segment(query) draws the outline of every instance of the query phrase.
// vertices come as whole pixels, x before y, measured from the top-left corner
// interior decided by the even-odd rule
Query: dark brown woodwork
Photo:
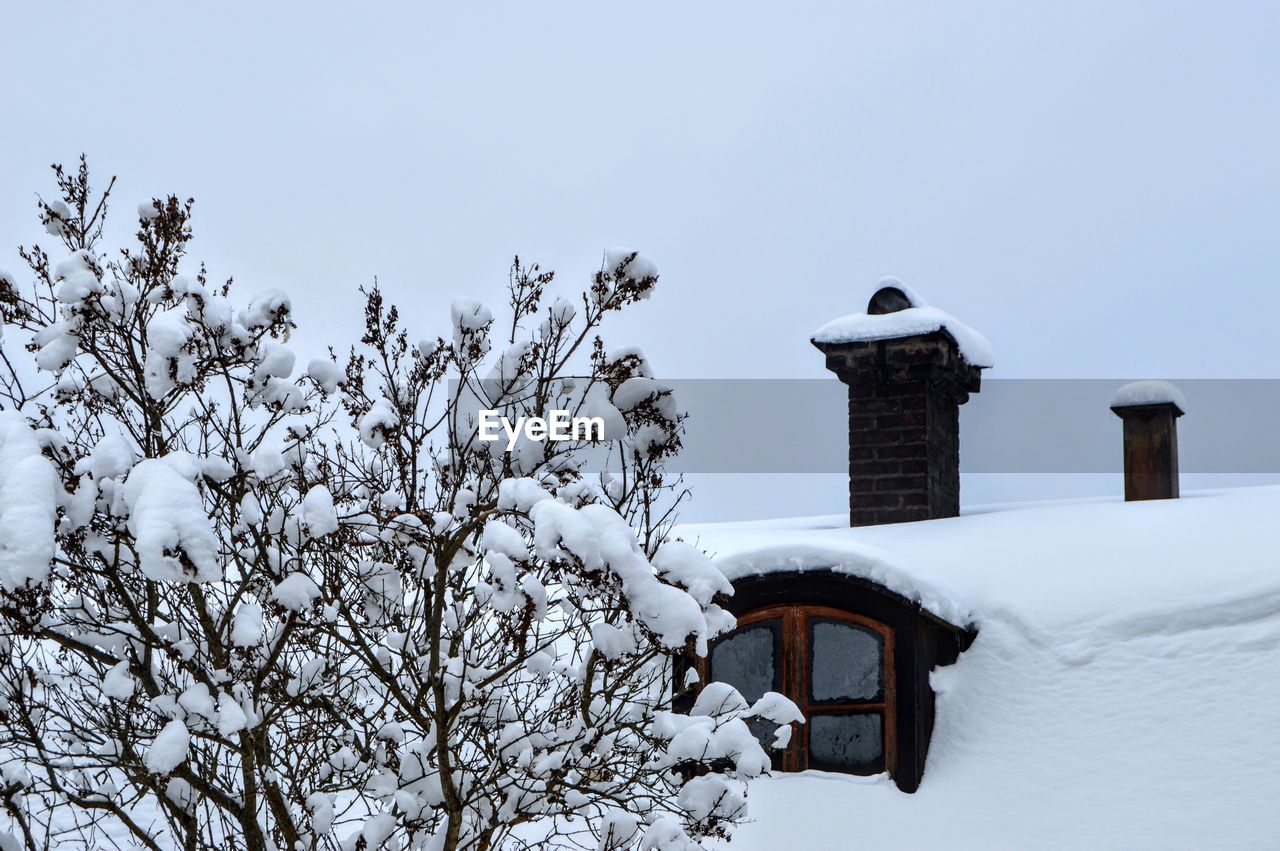
[[[775,573],[735,580],[735,593],[722,604],[737,617],[739,626],[748,626],[789,611],[826,612],[863,625],[872,625],[886,639],[884,729],[891,739],[886,741],[884,766],[900,789],[913,793],[921,782],[934,721],[934,694],[929,683],[929,673],[936,667],[952,664],[976,637],[976,631],[941,620],[915,603],[866,580],[825,571]],[[798,671],[797,653],[808,653],[808,638],[804,626],[796,627],[793,615],[792,630],[784,630],[781,653],[786,671]],[[807,764],[807,755],[794,750],[808,745],[805,730],[796,730],[787,752],[774,763],[777,770],[795,770]],[[783,692],[805,710],[808,700],[807,683],[792,674],[790,680],[783,679]],[[707,660],[698,660],[701,682],[707,682]],[[692,695],[685,695],[676,707],[686,710],[692,702]],[[817,711],[835,711],[829,704],[820,704]],[[682,681],[683,671],[678,665],[676,682]]]
[[[813,715],[879,713],[882,719],[882,749],[885,771],[894,765],[896,698],[893,631],[885,624],[843,610],[825,606],[783,605],[757,609],[738,618],[737,629],[743,629],[766,621],[781,621],[782,651],[779,660],[784,694],[794,701],[808,721]],[[884,679],[884,691],[882,700],[838,703],[816,703],[811,700],[809,621],[814,618],[854,623],[876,632],[883,641],[882,667]],[[786,771],[801,771],[809,768],[807,728],[793,728],[792,740],[781,755],[780,769]],[[703,681],[710,679],[708,659],[702,659],[698,670]]]
[[[1126,501],[1179,498],[1179,475],[1176,419],[1184,413],[1175,403],[1118,406],[1111,409],[1123,420],[1123,443],[1125,494]]]

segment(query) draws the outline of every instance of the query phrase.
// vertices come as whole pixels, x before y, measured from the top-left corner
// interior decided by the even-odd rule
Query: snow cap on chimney
[[[1178,498],[1179,494],[1179,476],[1176,420],[1187,411],[1187,403],[1184,395],[1178,387],[1166,381],[1144,380],[1123,385],[1115,392],[1110,406],[1112,411],[1123,420],[1123,446],[1126,501]]]

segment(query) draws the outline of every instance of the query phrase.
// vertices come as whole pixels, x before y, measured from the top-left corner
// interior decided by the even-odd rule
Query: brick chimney
[[[1186,412],[1186,399],[1175,385],[1162,381],[1139,381],[1121,386],[1113,398],[1110,409],[1123,420],[1123,455],[1126,501],[1179,498],[1179,475],[1176,419]]]
[[[864,312],[835,320],[815,332],[811,342],[826,355],[826,366],[848,387],[849,409],[850,524],[854,527],[949,517],[959,514],[959,406],[980,389],[981,369],[993,366],[988,343],[979,333],[925,303],[897,280],[884,279]]]

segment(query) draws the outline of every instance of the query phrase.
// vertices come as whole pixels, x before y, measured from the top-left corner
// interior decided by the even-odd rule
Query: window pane
[[[711,652],[710,680],[728,683],[736,688],[748,702],[753,703],[766,692],[779,690],[777,683],[777,667],[775,663],[776,623],[766,623],[745,628],[717,641]]]
[[[869,701],[878,699],[883,692],[882,637],[879,633],[854,625],[837,621],[820,620],[811,622],[811,700],[816,701]]]
[[[809,764],[811,768],[846,771],[856,773],[877,773],[883,770],[883,747],[882,720],[879,712],[846,715],[822,714],[809,717]]]

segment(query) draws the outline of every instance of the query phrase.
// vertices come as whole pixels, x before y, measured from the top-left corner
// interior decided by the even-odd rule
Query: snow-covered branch
[[[758,733],[799,721],[792,705],[776,694],[752,708],[722,684],[704,688],[688,716],[672,712],[674,659],[699,653],[734,621],[717,603],[732,589],[704,555],[669,535],[684,489],[663,467],[680,448],[683,414],[637,348],[608,349],[598,333],[607,316],[651,294],[659,276],[651,262],[631,250],[611,250],[577,301],[547,295],[555,276],[515,261],[501,318],[476,300],[455,301],[447,335],[414,338],[378,288],[365,289],[366,332],[358,344],[297,369],[290,298],[276,290],[248,298],[187,260],[192,202],[168,196],[137,208],[137,243],[112,255],[101,246],[109,193],[94,194],[84,162],[74,175],[58,170],[59,198],[41,204],[41,217],[58,250],[23,249],[31,281],[0,274],[0,309],[4,322],[0,428],[0,818],[19,847],[41,847],[46,839],[74,847],[303,848],[693,847],[744,814],[745,781],[769,767]],[[521,438],[510,452],[475,435],[480,409],[519,418],[563,409],[604,420],[605,438],[550,442]]]

